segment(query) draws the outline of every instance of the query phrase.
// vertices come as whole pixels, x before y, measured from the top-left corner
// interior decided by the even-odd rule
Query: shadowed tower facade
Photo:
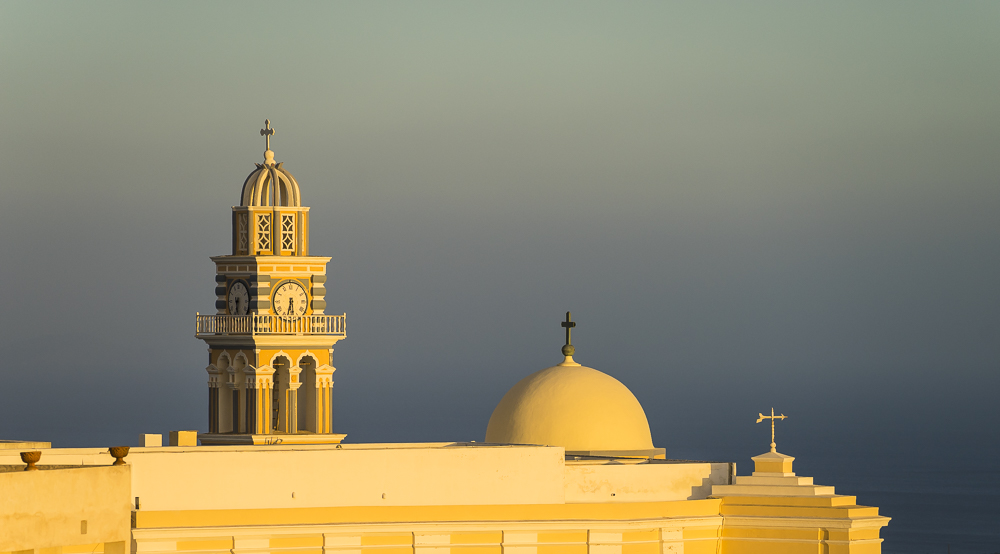
[[[333,433],[333,346],[346,336],[346,316],[326,314],[326,271],[330,257],[309,256],[309,208],[302,204],[299,184],[281,162],[275,162],[269,139],[275,134],[268,119],[260,134],[267,140],[263,163],[258,163],[243,184],[239,205],[232,208],[232,254],[212,257],[216,267],[216,314],[196,316],[196,336],[209,344],[209,433],[198,436],[203,444],[339,443],[345,435]]]

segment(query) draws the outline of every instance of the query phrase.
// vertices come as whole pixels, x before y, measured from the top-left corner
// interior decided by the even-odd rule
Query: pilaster
[[[661,528],[659,531],[661,548],[660,550],[661,554],[684,554],[683,528]]]
[[[538,532],[514,531],[503,531],[502,536],[502,550],[503,554],[537,554],[538,548]]]

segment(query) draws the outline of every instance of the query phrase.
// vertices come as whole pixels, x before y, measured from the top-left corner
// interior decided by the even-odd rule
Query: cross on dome
[[[770,446],[771,452],[776,452],[775,433],[775,427],[774,429],[775,420],[780,419],[785,419],[788,417],[783,414],[776,416],[772,407],[770,416],[766,416],[761,413],[755,423],[759,423],[766,419],[770,419],[771,427],[771,441]]]
[[[566,311],[566,320],[560,324],[566,329],[566,343],[562,348],[563,355],[568,357],[573,355],[575,348],[571,342],[571,329],[576,326],[575,322],[571,321],[571,313]]]
[[[647,418],[641,405],[629,389],[616,379],[595,369],[583,366],[572,359],[571,331],[577,325],[572,320],[570,311],[565,313],[565,320],[559,323],[566,331],[566,343],[562,351],[565,357],[563,362],[527,376],[512,387],[504,396],[494,411],[487,426],[486,441],[491,443],[562,446],[567,456],[645,458],[665,458],[665,450],[654,448]]]
[[[260,134],[265,137],[266,143],[266,150],[270,152],[269,140],[272,135],[274,135],[275,131],[272,127],[271,129],[269,119],[265,119],[265,128],[260,130]]]

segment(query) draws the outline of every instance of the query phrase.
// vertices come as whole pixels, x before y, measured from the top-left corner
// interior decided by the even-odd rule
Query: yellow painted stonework
[[[262,163],[244,180],[239,205],[232,208],[232,254],[212,257],[215,267],[216,314],[196,316],[196,336],[209,345],[208,385],[209,393],[208,433],[201,435],[205,444],[312,443],[339,443],[344,436],[333,431],[333,347],[346,336],[346,316],[326,315],[326,265],[330,258],[309,255],[309,208],[303,205],[299,184],[268,147],[274,131],[268,124],[264,131],[269,143]]]
[[[129,538],[130,503],[129,496],[131,467],[127,466],[81,467],[55,470],[26,471],[0,471],[0,552],[15,552],[33,549],[54,549],[65,553],[87,551],[99,548],[106,552],[124,552]],[[18,452],[3,451],[1,466],[20,461]],[[45,460],[39,462],[44,469]],[[113,460],[108,456],[108,465]]]
[[[755,470],[752,476],[736,478],[733,484],[713,486],[713,496],[722,500],[720,512],[724,518],[722,541],[725,551],[736,554],[764,552],[814,552],[817,544],[823,546],[826,553],[881,552],[879,531],[890,519],[879,515],[877,508],[857,505],[855,497],[834,494],[833,487],[813,485],[811,478],[796,476],[792,470],[793,457],[773,451],[754,458]]]
[[[415,554],[434,548],[437,554],[503,547],[504,552],[652,552],[804,552],[826,547],[832,552],[879,551],[878,531],[888,520],[871,507],[857,506],[853,496],[808,493],[826,491],[806,477],[777,477],[786,483],[761,492],[754,480],[769,477],[731,477],[729,464],[604,459],[568,460],[562,447],[481,445],[474,443],[437,443],[429,444],[174,447],[134,448],[126,459],[132,474],[127,500],[138,497],[141,509],[132,508],[132,537],[140,553],[212,550],[251,537],[264,547],[322,544],[328,553],[390,548]],[[52,464],[106,465],[111,461],[106,449],[46,449],[42,458]],[[571,493],[592,478],[585,468],[608,472],[602,477],[620,496],[580,496]],[[16,453],[0,453],[0,465],[15,463]],[[709,482],[708,490],[692,485]],[[667,486],[675,482],[689,483],[682,487]]]
[[[302,205],[299,184],[270,151],[270,122],[260,132],[267,142],[264,160],[247,178],[233,212],[233,254],[215,257],[216,314],[196,315],[196,336],[208,344],[208,432],[197,435],[201,445],[132,447],[123,466],[112,466],[108,448],[51,448],[49,443],[19,443],[22,449],[41,451],[40,471],[25,472],[13,442],[0,445],[0,554],[157,553],[474,554],[828,554],[881,552],[880,529],[890,521],[872,508],[793,472],[794,458],[775,451],[773,423],[786,415],[758,415],[772,424],[771,452],[754,457],[753,475],[737,476],[735,463],[667,460],[665,448],[654,446],[644,410],[630,390],[614,377],[574,362],[570,314],[566,313],[564,362],[524,377],[502,398],[485,428],[486,443],[341,444],[346,435],[332,430],[333,345],[346,337],[346,315],[326,315],[326,258],[309,256],[309,208]],[[286,292],[287,310],[273,308],[275,289],[291,279],[299,282],[306,293]],[[143,434],[143,444],[163,444]]]
[[[793,457],[787,456],[774,451],[753,457],[755,465],[755,473],[769,474],[793,475],[792,470]]]

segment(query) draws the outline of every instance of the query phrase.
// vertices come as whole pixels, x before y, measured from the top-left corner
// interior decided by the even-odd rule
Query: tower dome
[[[647,419],[641,405],[628,388],[616,379],[595,369],[580,365],[572,359],[573,348],[567,337],[566,357],[563,362],[525,377],[506,393],[494,411],[488,423],[485,440],[492,443],[553,445],[564,447],[567,454],[577,455],[644,457],[665,457],[665,450],[654,448]]]
[[[269,120],[265,120],[265,128],[259,132],[266,138],[266,149],[264,153],[264,163],[255,163],[256,167],[244,181],[239,205],[233,207],[233,255],[246,256],[307,256],[309,249],[308,230],[309,226],[308,207],[302,205],[299,186],[295,178],[274,159],[274,153],[270,148],[270,139],[274,132]]]
[[[301,206],[300,191],[298,183],[292,175],[282,167],[283,163],[274,163],[274,153],[269,146],[269,138],[275,133],[267,119],[265,128],[261,130],[261,135],[267,139],[264,164],[255,164],[256,168],[247,178],[244,183],[241,195],[241,206],[276,206],[297,207]]]

